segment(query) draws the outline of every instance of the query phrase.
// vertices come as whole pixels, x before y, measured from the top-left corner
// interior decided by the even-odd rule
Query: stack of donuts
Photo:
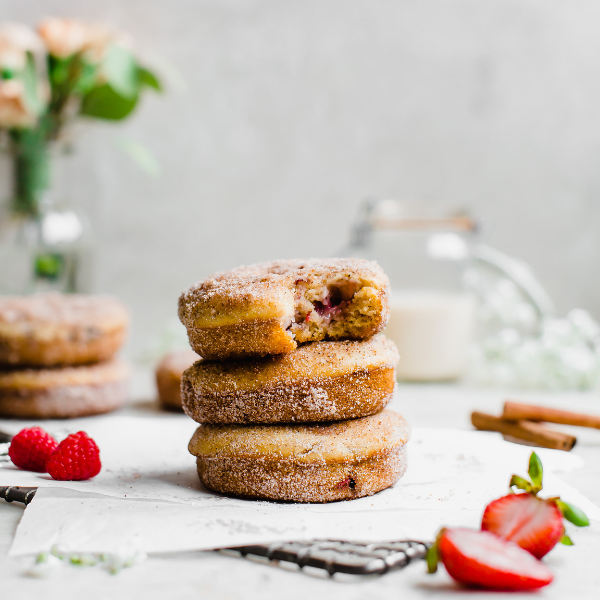
[[[18,418],[69,418],[104,413],[120,407],[127,399],[128,364],[113,358],[124,342],[129,322],[128,310],[119,302],[111,297],[50,293],[24,297],[0,296],[0,416]]]
[[[194,351],[202,357],[182,374],[181,393],[184,411],[200,424],[189,444],[189,451],[196,456],[199,479],[207,487],[218,492],[254,498],[303,502],[323,502],[368,496],[393,485],[405,470],[409,427],[401,416],[385,408],[393,395],[398,354],[395,345],[381,333],[389,316],[389,280],[377,263],[358,259],[273,261],[215,274],[191,287],[179,298],[179,315]]]

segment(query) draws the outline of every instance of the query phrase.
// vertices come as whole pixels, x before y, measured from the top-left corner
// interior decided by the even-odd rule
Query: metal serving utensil
[[[245,558],[260,559],[274,563],[289,563],[297,565],[301,569],[308,567],[326,571],[329,575],[342,574],[365,576],[382,575],[388,572],[402,569],[415,560],[425,559],[430,544],[413,540],[379,543],[357,542],[334,540],[309,540],[311,541],[277,543],[269,545],[255,545],[228,549],[219,551],[228,555],[237,554]]]

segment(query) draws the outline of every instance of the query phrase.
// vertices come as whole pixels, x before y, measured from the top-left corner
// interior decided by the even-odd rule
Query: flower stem
[[[39,214],[41,201],[44,194],[49,188],[51,184],[51,158],[44,128],[41,124],[38,128],[31,130],[19,130],[11,133],[13,163],[13,189],[12,206],[14,213],[22,215],[35,216]]]

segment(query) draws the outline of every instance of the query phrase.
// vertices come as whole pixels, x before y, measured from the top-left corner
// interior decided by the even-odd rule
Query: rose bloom
[[[35,123],[36,117],[28,108],[25,101],[24,86],[22,81],[14,79],[8,80],[0,80],[0,127],[7,128],[18,128],[29,127]]]
[[[0,27],[0,69],[4,70],[17,71],[23,69],[26,63],[26,52],[38,53],[42,51],[43,47],[42,41],[34,31],[28,27],[19,24],[7,23]]]
[[[99,62],[102,58],[112,36],[108,30],[100,26],[73,19],[53,18],[47,18],[38,26],[38,31],[51,55],[58,58],[67,58],[77,53],[84,53],[90,62]]]

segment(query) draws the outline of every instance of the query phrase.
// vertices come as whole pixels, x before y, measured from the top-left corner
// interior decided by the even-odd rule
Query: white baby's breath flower
[[[117,574],[125,568],[130,568],[146,560],[147,558],[147,554],[140,550],[129,550],[116,553],[112,553],[106,556],[105,565],[106,569],[112,574]]]
[[[57,570],[63,566],[63,562],[59,558],[48,552],[40,552],[37,556],[34,563],[25,573],[27,576],[37,578],[47,578],[55,574]]]

